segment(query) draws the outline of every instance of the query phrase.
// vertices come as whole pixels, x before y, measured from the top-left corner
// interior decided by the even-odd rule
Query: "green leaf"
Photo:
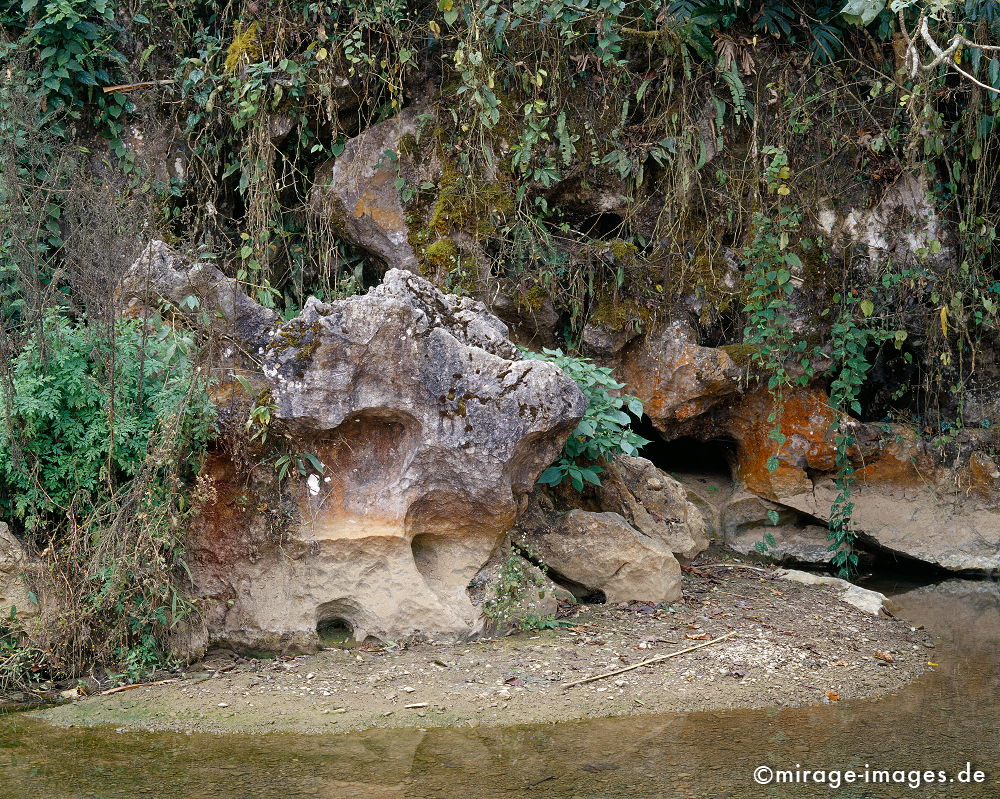
[[[563,470],[557,466],[551,466],[542,472],[537,481],[538,483],[546,485],[556,485],[562,481],[563,477]]]
[[[848,23],[864,27],[871,23],[881,12],[885,8],[885,4],[884,0],[848,0],[847,4],[841,9],[841,14]]]
[[[866,298],[860,302],[860,307],[865,317],[870,317],[874,311],[874,304],[871,300]]]

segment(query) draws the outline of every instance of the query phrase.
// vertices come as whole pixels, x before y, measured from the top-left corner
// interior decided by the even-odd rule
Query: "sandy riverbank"
[[[187,670],[170,683],[88,698],[36,713],[59,725],[110,725],[133,729],[229,732],[340,732],[379,727],[426,727],[550,722],[641,713],[802,705],[876,697],[891,692],[925,671],[932,656],[927,635],[894,618],[869,616],[837,599],[829,590],[774,579],[770,574],[730,568],[711,568],[685,576],[684,602],[664,609],[641,604],[584,606],[565,621],[570,626],[460,644],[413,644],[405,648],[329,648],[315,655],[259,661],[221,653]],[[675,658],[576,687],[564,688],[562,683],[609,671],[714,639],[729,633],[729,638]]]

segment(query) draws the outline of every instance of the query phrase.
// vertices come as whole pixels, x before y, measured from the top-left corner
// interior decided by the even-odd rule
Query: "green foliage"
[[[0,60],[13,57],[18,50],[35,53],[37,72],[28,76],[28,80],[37,79],[45,94],[44,113],[66,112],[71,117],[80,118],[89,106],[89,117],[115,144],[119,155],[125,155],[119,137],[124,121],[122,117],[130,105],[124,94],[100,92],[100,87],[112,84],[126,60],[116,47],[122,31],[116,22],[117,4],[111,0],[1,0],[0,5],[0,26],[19,35],[16,40],[0,45]]]
[[[11,363],[0,398],[6,410],[0,428],[0,505],[6,518],[15,523],[30,549],[46,552],[39,617],[21,628],[14,619],[7,629],[11,649],[2,659],[0,681],[23,681],[33,674],[51,677],[72,676],[98,664],[128,680],[137,680],[166,661],[166,632],[191,609],[179,585],[184,570],[182,524],[191,508],[191,486],[205,442],[214,431],[214,411],[193,363],[193,337],[157,320],[119,319],[110,331],[50,308],[41,327]]]
[[[588,359],[566,355],[560,350],[543,349],[542,353],[521,350],[526,358],[554,363],[576,382],[588,400],[586,412],[567,441],[560,458],[540,475],[539,484],[557,485],[568,479],[577,491],[582,491],[586,483],[599,486],[604,462],[616,454],[637,455],[640,448],[650,442],[629,428],[633,417],[641,417],[643,411],[641,402],[634,396],[617,393],[625,386],[613,379],[610,368],[596,366]]]
[[[250,443],[256,445],[259,450],[266,452],[265,459],[273,463],[279,481],[284,481],[290,474],[306,478],[311,474],[323,475],[325,465],[312,453],[288,453],[281,447],[286,437],[273,435],[272,423],[277,416],[278,409],[269,391],[265,389],[263,393],[258,394],[249,409],[244,428],[249,437]],[[242,375],[233,374],[234,378],[247,395],[253,396],[254,390],[249,380]]]
[[[711,59],[715,56],[712,40],[713,32],[729,30],[740,27],[751,28],[786,43],[805,47],[814,61],[821,64],[832,62],[841,52],[849,20],[841,17],[838,8],[825,3],[810,4],[781,0],[747,3],[740,0],[672,0],[667,5],[668,13],[683,25],[684,43],[702,58]]]
[[[483,612],[495,629],[530,630],[555,629],[565,624],[553,616],[533,613],[528,610],[533,602],[544,599],[548,589],[544,577],[544,566],[534,570],[516,547],[512,546],[501,564],[491,588],[491,593],[483,603]]]
[[[793,343],[795,338],[790,312],[794,290],[793,270],[801,270],[802,262],[791,246],[800,224],[800,214],[790,204],[779,202],[773,219],[761,213],[754,214],[754,236],[751,244],[744,249],[745,276],[749,289],[745,306],[746,324],[743,343],[755,345],[750,360],[760,367],[767,379],[767,387],[773,399],[773,408],[767,421],[775,425],[768,436],[777,443],[779,453],[787,438],[781,431],[784,390],[794,382],[787,371],[787,362],[793,351],[803,352],[806,342]],[[774,148],[764,148],[771,159],[764,176],[769,191],[785,197],[788,193],[788,187],[783,181],[790,176],[785,153]],[[766,466],[773,472],[778,468],[778,457],[772,454]]]
[[[5,515],[19,520],[32,533],[70,517],[87,518],[123,484],[135,478],[150,454],[151,442],[168,427],[178,426],[178,444],[182,450],[200,449],[213,429],[211,406],[203,395],[190,396],[194,371],[190,361],[193,338],[164,325],[145,328],[140,320],[120,320],[110,342],[98,336],[92,327],[52,312],[46,319],[42,333],[34,338],[14,360],[11,391],[2,393],[6,412],[0,423],[0,480],[4,489],[0,502]]]

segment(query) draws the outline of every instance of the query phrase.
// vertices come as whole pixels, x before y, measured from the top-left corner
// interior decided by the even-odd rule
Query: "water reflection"
[[[341,736],[218,736],[57,729],[23,716],[0,719],[0,799],[162,799],[251,798],[311,799],[540,797],[546,799],[592,799],[794,797],[937,797],[987,799],[1000,798],[1000,737],[995,696],[1000,686],[1000,587],[995,583],[951,581],[898,594],[904,616],[933,630],[939,643],[927,656],[941,667],[894,695],[872,702],[846,702],[812,708],[717,712],[492,729],[379,731]],[[756,786],[751,777],[755,766],[855,769],[947,770],[953,777],[967,761],[988,774],[986,784],[930,786],[843,785],[837,790],[814,784]]]

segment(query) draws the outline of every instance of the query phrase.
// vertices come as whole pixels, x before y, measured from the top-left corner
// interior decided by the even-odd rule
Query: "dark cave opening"
[[[620,214],[608,212],[602,212],[583,219],[579,225],[580,232],[593,239],[609,240],[622,237],[624,219]]]
[[[317,636],[321,644],[325,646],[341,646],[353,640],[354,634],[353,626],[345,619],[341,617],[329,617],[321,620],[317,625]]]
[[[668,440],[664,439],[647,416],[643,416],[639,421],[633,420],[632,429],[650,441],[640,451],[640,456],[646,458],[663,471],[670,473],[694,473],[720,476],[729,479],[732,473],[732,462],[735,443],[732,439],[722,436],[703,440],[689,436],[682,436]]]

